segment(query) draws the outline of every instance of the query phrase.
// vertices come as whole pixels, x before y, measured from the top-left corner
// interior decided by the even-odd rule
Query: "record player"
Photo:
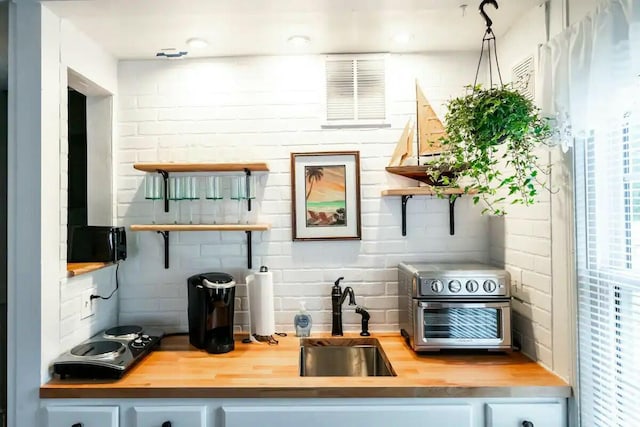
[[[110,328],[96,335],[61,355],[53,363],[53,373],[58,375],[62,378],[79,378],[112,379],[121,378],[127,370],[153,350],[160,342],[163,335],[161,330],[134,325],[124,325]]]

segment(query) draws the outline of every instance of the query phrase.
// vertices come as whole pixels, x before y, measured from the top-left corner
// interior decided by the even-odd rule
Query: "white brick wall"
[[[539,198],[540,202],[530,207],[514,206],[508,207],[508,216],[490,219],[491,251],[491,262],[503,266],[511,273],[513,302],[513,325],[515,341],[521,346],[523,352],[553,370],[552,343],[552,301],[551,272],[551,215],[550,194],[543,191]],[[545,41],[545,23],[544,7],[536,7],[522,17],[500,41],[499,60],[504,71],[503,80],[510,81],[512,67],[532,54],[537,62],[537,45]],[[548,160],[548,152],[540,151],[540,157],[544,163]],[[535,83],[538,90],[542,86],[539,77]]]
[[[118,298],[117,293],[108,301],[94,299],[95,315],[80,320],[81,292],[92,288],[98,295],[108,296],[115,287],[115,266],[71,278],[67,278],[67,230],[68,188],[68,109],[67,104],[68,70],[71,69],[83,75],[85,79],[115,93],[115,83],[117,76],[115,59],[74,27],[63,19],[60,28],[61,38],[59,72],[60,124],[59,177],[59,219],[60,223],[59,238],[59,277],[53,278],[58,284],[60,307],[45,308],[55,310],[58,323],[59,344],[57,350],[52,350],[52,358],[105,328],[113,326],[118,323]],[[44,357],[43,363],[48,363],[51,357]],[[43,286],[51,286],[51,283],[44,283]],[[48,307],[45,300],[44,306]]]
[[[345,276],[344,284],[354,287],[357,301],[370,309],[372,330],[398,330],[396,265],[399,261],[436,260],[489,260],[488,221],[467,197],[456,203],[456,236],[448,236],[448,201],[416,196],[408,202],[408,236],[401,237],[400,197],[382,198],[379,193],[386,188],[411,185],[409,181],[384,171],[407,119],[415,114],[415,79],[419,78],[422,88],[440,115],[447,98],[459,94],[473,77],[477,58],[475,53],[389,56],[390,129],[323,130],[324,57],[318,56],[235,58],[175,61],[124,61],[119,65],[119,87],[118,218],[120,224],[152,223],[152,204],[144,199],[143,174],[132,168],[135,161],[263,161],[269,163],[270,173],[259,175],[258,221],[272,224],[271,231],[253,233],[253,266],[267,265],[274,274],[277,330],[290,331],[299,300],[306,300],[316,331],[330,329],[330,288],[336,277]],[[246,295],[246,249],[244,233],[178,232],[170,234],[170,270],[163,269],[162,237],[152,232],[128,232],[129,257],[121,268],[120,323],[139,322],[162,325],[169,331],[187,330],[186,277],[208,271],[227,271],[239,281],[236,323],[239,328],[247,328]],[[359,149],[361,157],[362,241],[291,242],[290,152]],[[345,330],[358,330],[360,316],[345,308]],[[168,219],[159,213],[158,220]]]

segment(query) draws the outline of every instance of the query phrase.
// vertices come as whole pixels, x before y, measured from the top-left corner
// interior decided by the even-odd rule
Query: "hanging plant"
[[[484,201],[487,206],[483,211],[498,215],[505,215],[503,206],[511,204],[531,205],[535,203],[540,187],[547,187],[540,178],[548,173],[548,165],[542,164],[534,151],[549,141],[552,130],[533,102],[508,86],[484,89],[480,85],[468,88],[468,94],[448,101],[445,119],[447,136],[440,141],[448,148],[440,157],[429,164],[433,169],[428,172],[436,183],[446,186],[459,186],[467,193],[475,193],[474,202]],[[455,177],[442,175],[439,171],[446,169],[459,171]]]
[[[480,12],[487,24],[474,85],[468,86],[466,95],[448,101],[445,119],[446,137],[440,140],[447,150],[429,164],[428,173],[435,184],[436,193],[443,196],[444,190],[439,186],[460,186],[466,194],[474,193],[474,204],[484,200],[487,207],[482,212],[498,215],[506,214],[505,206],[517,204],[528,205],[534,204],[540,188],[547,188],[543,175],[549,174],[549,166],[538,159],[535,150],[539,147],[547,144],[551,136],[551,128],[532,101],[511,87],[502,83],[496,52],[495,37],[491,28],[492,22],[483,9],[487,4],[499,8],[496,0],[483,0],[480,6]],[[486,89],[477,83],[485,46],[488,53],[490,84]],[[499,85],[494,87],[491,79],[493,75],[491,54],[493,50]],[[442,174],[442,170],[458,171],[454,176]]]

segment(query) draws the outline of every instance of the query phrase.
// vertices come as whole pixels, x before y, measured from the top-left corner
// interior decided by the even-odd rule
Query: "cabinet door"
[[[206,427],[206,406],[163,406],[161,407],[133,407],[135,422],[134,427]]]
[[[562,405],[558,403],[520,404],[499,404],[486,404],[486,427],[566,427],[567,423]]]
[[[48,427],[118,427],[118,407],[98,406],[53,406],[45,408]]]
[[[412,406],[408,405],[366,406],[353,406],[309,406],[287,407],[235,407],[227,406],[222,408],[224,423],[223,427],[245,427],[249,426],[272,427],[278,427],[298,425],[306,427],[360,427],[383,426],[403,426],[440,427],[444,426],[471,427],[472,423],[471,418],[472,414],[471,405],[454,405]]]

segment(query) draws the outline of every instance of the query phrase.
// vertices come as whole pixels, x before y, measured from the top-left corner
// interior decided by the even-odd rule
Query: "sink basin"
[[[300,376],[392,376],[396,375],[392,368],[377,339],[373,338],[302,338],[300,344]]]

